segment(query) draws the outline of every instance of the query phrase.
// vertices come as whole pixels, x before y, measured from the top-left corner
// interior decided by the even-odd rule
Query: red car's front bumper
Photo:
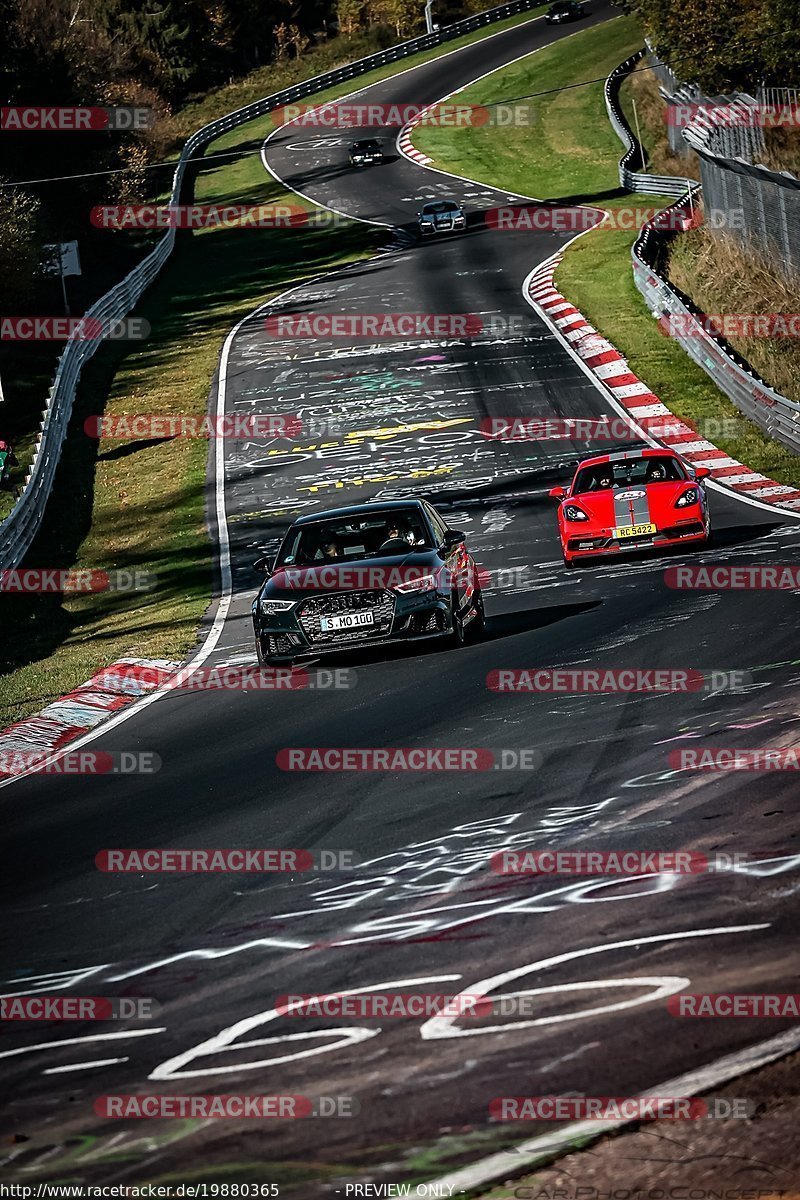
[[[636,538],[615,540],[611,530],[592,531],[584,534],[571,531],[561,530],[562,551],[566,563],[572,563],[586,559],[612,556],[646,550],[654,550],[683,544],[707,541],[709,534],[701,513],[653,534]]]

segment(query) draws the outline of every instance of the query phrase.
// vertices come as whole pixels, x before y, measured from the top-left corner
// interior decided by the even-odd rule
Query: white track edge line
[[[521,1144],[512,1150],[496,1153],[458,1170],[428,1182],[452,1188],[451,1193],[467,1191],[510,1177],[517,1177],[540,1163],[562,1156],[564,1152],[580,1153],[583,1147],[575,1147],[576,1140],[586,1138],[595,1141],[613,1131],[635,1124],[642,1124],[641,1120],[584,1121],[573,1123],[554,1132],[541,1135]],[[646,1095],[677,1096],[694,1096],[772,1063],[800,1048],[800,1025],[796,1025],[771,1038],[725,1056],[708,1065],[685,1073],[648,1090]]]

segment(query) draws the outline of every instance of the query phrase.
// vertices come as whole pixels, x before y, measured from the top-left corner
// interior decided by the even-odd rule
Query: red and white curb
[[[39,712],[16,723],[0,733],[0,779],[4,776],[1,763],[6,756],[21,755],[47,758],[123,709],[159,688],[180,668],[181,664],[170,660],[129,658],[120,660],[98,672],[82,685],[47,706]]]
[[[527,279],[527,293],[530,300],[559,332],[586,366],[649,436],[679,453],[692,467],[708,467],[713,479],[736,491],[767,504],[794,510],[800,509],[800,490],[781,484],[735,460],[674,415],[632,370],[619,351],[591,325],[579,310],[558,291],[552,278],[562,256],[558,255],[544,263]],[[663,433],[668,418],[668,435]]]
[[[402,129],[398,137],[397,142],[398,147],[403,154],[414,162],[420,165],[425,166],[431,163],[433,159],[416,149],[412,143],[411,136],[413,128],[417,124],[423,119],[424,113],[420,113],[420,115]]]

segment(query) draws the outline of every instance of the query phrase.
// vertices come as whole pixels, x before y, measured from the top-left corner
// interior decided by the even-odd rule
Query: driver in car
[[[661,461],[656,460],[650,462],[647,467],[645,482],[649,483],[666,481],[667,477],[667,472],[665,466]]]
[[[404,543],[409,546],[415,546],[418,540],[413,530],[403,523],[397,522],[387,526],[387,535],[385,540],[380,547],[381,551],[385,550],[389,551],[401,549],[400,543]]]
[[[613,488],[614,484],[614,479],[613,472],[606,470],[601,470],[596,477],[592,490],[605,490]]]

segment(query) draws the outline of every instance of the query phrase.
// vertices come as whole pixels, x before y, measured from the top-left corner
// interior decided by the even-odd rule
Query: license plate
[[[657,531],[657,525],[648,523],[615,528],[613,532],[614,539],[620,539],[655,534]]]
[[[326,632],[347,629],[357,628],[374,625],[374,614],[370,611],[347,613],[330,617],[322,617],[320,621],[321,631]]]

